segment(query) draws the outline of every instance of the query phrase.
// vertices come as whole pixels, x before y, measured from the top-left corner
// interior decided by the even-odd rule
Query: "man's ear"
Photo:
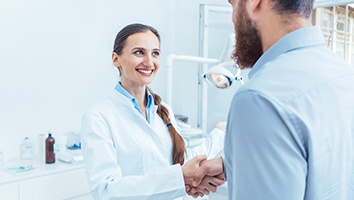
[[[263,0],[249,0],[249,4],[248,2],[249,5],[248,5],[251,10],[249,11],[255,12],[258,8],[259,10],[260,5]]]
[[[245,8],[248,13],[249,17],[253,20],[259,19],[264,17],[260,15],[262,12],[265,4],[269,3],[268,0],[247,0]]]
[[[112,55],[112,61],[114,66],[117,67],[121,66],[120,63],[117,53],[113,52]]]

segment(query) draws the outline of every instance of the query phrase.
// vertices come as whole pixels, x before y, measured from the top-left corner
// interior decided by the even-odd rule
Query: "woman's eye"
[[[139,51],[135,51],[134,53],[139,55],[143,55],[145,53],[141,50],[137,50]]]
[[[155,56],[159,56],[160,54],[160,52],[153,52],[154,57]]]

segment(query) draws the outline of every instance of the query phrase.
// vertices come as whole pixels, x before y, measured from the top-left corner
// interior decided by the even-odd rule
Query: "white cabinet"
[[[0,185],[0,189],[1,199],[14,200],[18,199],[18,184],[16,183],[10,183],[8,184]]]
[[[54,200],[59,200],[66,199],[78,196],[83,194],[88,193],[88,188],[85,177],[84,170],[80,169],[54,174],[44,176],[23,181],[20,184],[20,200],[28,200],[41,199],[45,200],[49,199]]]
[[[0,178],[0,189],[1,199],[12,200],[75,200],[92,200],[85,174],[84,168],[82,164],[68,164],[57,161],[57,163],[50,165],[43,164],[33,171],[26,174],[16,175],[9,174],[8,172],[2,171]]]

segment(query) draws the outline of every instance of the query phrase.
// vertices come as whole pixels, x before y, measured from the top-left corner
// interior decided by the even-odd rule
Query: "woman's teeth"
[[[145,70],[139,69],[136,71],[147,74],[151,74],[153,70]]]

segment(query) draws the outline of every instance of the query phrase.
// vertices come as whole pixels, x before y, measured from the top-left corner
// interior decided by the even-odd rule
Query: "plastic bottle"
[[[55,163],[55,154],[54,149],[55,139],[53,138],[51,133],[48,133],[48,136],[45,141],[46,147],[46,163],[49,164]]]
[[[33,147],[32,143],[28,137],[25,137],[21,144],[20,149],[20,156],[22,160],[26,160],[27,161],[32,159],[33,157]]]

